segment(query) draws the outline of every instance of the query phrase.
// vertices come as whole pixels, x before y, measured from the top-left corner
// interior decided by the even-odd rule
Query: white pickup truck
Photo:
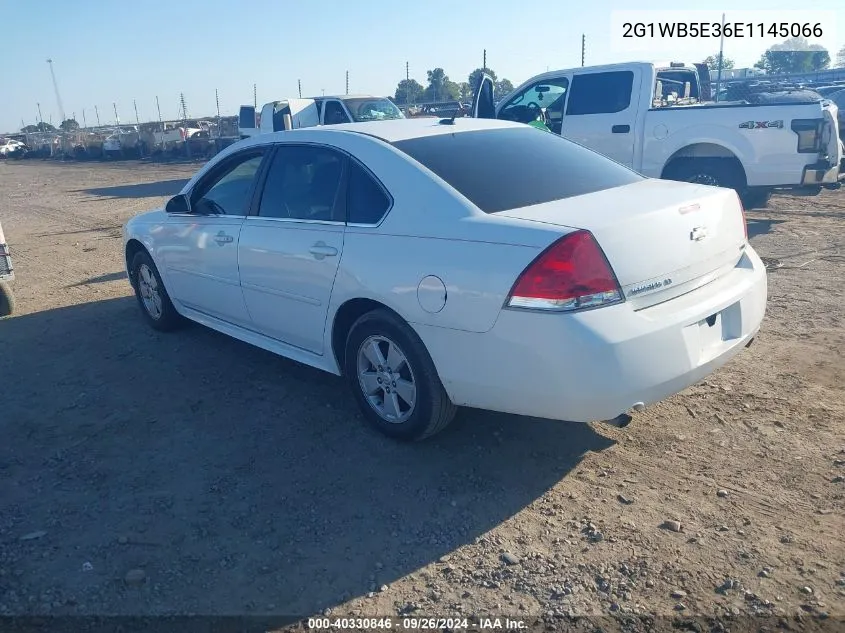
[[[389,98],[369,95],[344,95],[289,99],[265,103],[258,116],[253,106],[241,106],[239,116],[239,133],[242,139],[259,134],[285,130],[285,117],[289,115],[291,129],[354,122],[400,119],[405,117],[400,110]]]
[[[680,63],[657,64],[636,62],[553,71],[534,76],[494,105],[492,79],[485,75],[476,90],[471,116],[544,125],[553,132],[599,152],[649,177],[679,180],[734,188],[740,193],[747,208],[764,206],[772,189],[800,189],[809,194],[818,193],[822,187],[835,188],[841,185],[840,164],[843,160],[835,104],[819,99],[793,100],[763,105],[740,102],[709,102],[709,75],[703,82],[698,68]]]

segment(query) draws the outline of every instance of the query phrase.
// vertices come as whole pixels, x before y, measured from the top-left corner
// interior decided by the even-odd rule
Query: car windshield
[[[386,98],[348,98],[343,100],[355,122],[363,122],[367,121],[401,119],[405,118],[401,111],[393,102]]]
[[[622,165],[595,152],[552,133],[528,125],[524,126],[433,135],[394,142],[396,147],[435,173],[484,212],[491,213],[534,205],[591,193],[640,181],[644,177]]]

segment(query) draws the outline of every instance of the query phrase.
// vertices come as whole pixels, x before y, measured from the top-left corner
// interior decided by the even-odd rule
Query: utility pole
[[[116,119],[116,125],[119,126],[120,124],[119,116],[117,111],[116,104],[117,103],[113,102],[113,106]]]
[[[349,72],[347,69],[346,74],[346,95],[350,94],[349,93]]]
[[[406,104],[409,104],[411,100],[410,90],[409,73],[409,63],[410,62],[406,61]]]
[[[487,69],[486,64],[486,49],[484,49],[483,52],[483,65],[482,69],[485,74]]]
[[[100,127],[101,125],[98,111],[98,107],[96,105],[94,106],[97,123],[97,126]]]
[[[158,96],[156,96],[156,106],[158,115],[158,119],[161,126],[161,131],[163,132],[164,131],[161,114],[159,100]]]
[[[40,103],[37,103],[39,119],[40,124],[41,123],[43,123],[43,119],[41,110],[40,105]]]
[[[302,98],[301,79],[299,79],[298,82],[298,90],[299,98]]]
[[[257,86],[254,82],[253,88],[254,98],[254,108],[257,112]]]
[[[52,59],[46,59],[47,62],[50,68],[51,76],[55,94],[57,102],[59,108],[59,112],[63,122],[65,119],[65,113],[61,99],[53,67]]]
[[[581,66],[584,67],[585,63],[585,34],[582,34],[581,47]]]
[[[182,110],[183,122],[183,128],[185,132],[185,136],[184,140],[186,153],[186,156],[189,160],[191,157],[191,148],[187,134],[187,111],[185,98],[184,93],[180,93],[180,102]]]
[[[140,127],[140,122],[139,117],[136,100],[134,98],[133,101],[133,105],[136,116],[136,122]]]
[[[87,123],[85,109],[83,109],[82,112],[83,122],[83,126],[86,131],[87,129]]]

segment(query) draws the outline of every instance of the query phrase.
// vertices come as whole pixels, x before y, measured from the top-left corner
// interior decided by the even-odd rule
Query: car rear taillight
[[[747,219],[746,214],[742,200],[739,194],[735,192],[738,206],[739,206],[741,212],[743,231],[744,229],[744,236],[746,242],[748,240]]]
[[[586,230],[578,230],[559,239],[536,258],[517,279],[508,297],[506,307],[559,311],[571,311],[608,305],[623,301],[622,291],[610,264],[592,234]]]

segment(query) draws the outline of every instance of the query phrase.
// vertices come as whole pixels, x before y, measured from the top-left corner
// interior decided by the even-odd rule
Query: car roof
[[[281,140],[291,138],[290,135],[302,133],[310,135],[315,133],[326,134],[346,133],[353,132],[378,138],[389,143],[423,137],[471,131],[527,127],[523,124],[501,120],[466,117],[456,118],[453,124],[441,124],[441,117],[429,117],[425,118],[399,119],[392,120],[337,124],[326,126],[309,127],[273,133]]]

